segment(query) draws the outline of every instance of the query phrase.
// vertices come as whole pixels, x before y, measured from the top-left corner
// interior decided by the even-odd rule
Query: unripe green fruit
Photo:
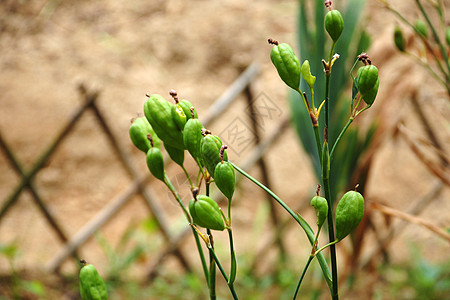
[[[162,181],[164,181],[164,173],[165,175],[164,166],[164,161],[163,156],[159,148],[153,147],[152,146],[147,153],[147,155],[146,159],[148,168],[152,174],[153,176]]]
[[[364,215],[364,199],[362,195],[358,192],[354,191],[349,191],[343,195],[338,204],[336,208],[335,225],[336,223],[336,239],[341,240],[349,234],[354,231],[361,221]]]
[[[201,123],[199,119],[195,118],[196,119],[192,118],[187,121],[183,131],[183,141],[186,148],[189,152],[194,158],[201,158],[201,142],[203,137],[202,132],[203,125]]]
[[[165,143],[164,146],[169,155],[170,158],[177,164],[181,166],[183,166],[185,156],[184,155],[184,150],[172,147],[168,144]]]
[[[415,21],[415,28],[419,34],[426,38],[428,35],[428,30],[427,26],[425,22],[419,19]]]
[[[326,14],[325,19],[325,28],[328,33],[334,42],[336,42],[339,38],[344,28],[344,23],[343,18],[341,14],[338,10],[331,10]]]
[[[80,281],[79,286],[80,284],[80,293],[83,300],[107,300],[108,296],[106,286],[103,280],[99,274],[96,268],[91,264],[86,264],[81,268],[79,276]]]
[[[361,95],[363,99],[367,105],[372,105],[376,97],[378,91],[379,85],[379,80],[377,79],[375,86],[371,89],[365,93]]]
[[[310,205],[314,207],[316,212],[317,218],[317,222],[318,228],[321,228],[327,218],[328,214],[328,205],[327,201],[324,197],[316,196],[314,197],[313,197],[310,203]]]
[[[277,44],[272,48],[270,55],[271,60],[276,68],[281,79],[290,87],[295,90],[299,89],[301,74],[301,65],[299,60],[296,56],[291,46],[285,43]]]
[[[394,30],[394,41],[395,45],[399,51],[404,52],[405,50],[405,41],[403,33],[400,27],[398,26],[396,26]]]
[[[234,193],[235,187],[235,174],[233,166],[229,162],[225,161],[220,161],[216,166],[214,174],[214,181],[221,192],[222,192],[230,201]]]
[[[192,119],[191,108],[193,108],[194,118],[198,118],[198,116],[197,112],[193,106],[192,103],[187,100],[182,100],[177,104],[183,109],[184,113],[186,116],[186,120]]]
[[[184,112],[182,108],[179,104],[176,104],[172,106],[172,117],[179,130],[183,130],[187,120],[187,117]]]
[[[196,199],[192,199],[189,204],[189,211],[193,220],[194,224],[208,229],[221,231],[225,229],[225,225],[218,204],[214,200],[207,196],[203,195],[197,195]]]
[[[203,162],[210,176],[214,178],[215,167],[216,167],[218,163],[222,161],[220,154],[220,150],[222,146],[222,142],[219,137],[214,135],[208,134],[204,136],[201,142],[201,154]],[[227,154],[228,153],[224,152],[224,161],[228,160]]]
[[[153,146],[159,148],[161,147],[161,143],[159,138],[145,117],[140,117],[135,119],[129,129],[129,134],[131,139],[133,143],[137,148],[145,153],[147,153],[152,146],[148,138],[149,133],[152,137],[153,141]]]
[[[358,69],[357,75],[355,80],[359,91],[364,101],[369,105],[373,103],[377,94],[378,89],[379,85],[378,70],[374,65],[366,65]]]
[[[303,77],[303,78],[310,88],[312,89],[315,83],[316,77],[311,74],[309,61],[307,60],[305,60],[302,65],[301,69],[301,73]]]
[[[144,104],[144,112],[145,116],[160,139],[171,146],[180,149],[184,149],[184,146],[182,133],[172,116],[173,105],[167,101],[161,96],[156,94],[152,94],[147,100]]]

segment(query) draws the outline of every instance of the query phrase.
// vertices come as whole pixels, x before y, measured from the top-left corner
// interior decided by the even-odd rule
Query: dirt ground
[[[170,89],[177,90],[181,98],[189,99],[202,115],[250,63],[257,62],[261,70],[253,88],[255,95],[271,101],[279,110],[264,126],[262,132],[266,137],[271,130],[289,111],[286,100],[287,91],[270,62],[267,38],[271,37],[295,45],[297,2],[261,0],[256,3],[235,0],[219,1],[145,0],[123,1],[10,1],[0,4],[0,90],[0,133],[24,169],[29,170],[82,102],[77,90],[79,83],[100,91],[98,104],[119,143],[142,174],[146,172],[144,157],[131,144],[128,136],[129,120],[141,112],[146,92],[167,95]],[[80,120],[33,182],[39,193],[68,236],[72,236],[116,195],[124,190],[131,181],[99,126],[92,111],[88,111]],[[420,136],[425,134],[408,100],[411,90],[416,91],[446,150],[450,144],[448,125],[450,107],[444,90],[434,83],[426,71],[395,51],[391,38],[396,19],[375,1],[368,1],[365,14],[365,22],[374,42],[369,54],[380,70],[379,107],[375,107],[371,115],[390,121],[401,119],[406,127]],[[376,199],[405,212],[438,181],[402,140],[388,132],[382,139],[371,170],[366,200]],[[62,245],[43,218],[29,193],[25,191],[0,222],[0,244],[18,243],[21,255],[16,262],[18,268],[43,268]],[[316,183],[308,161],[293,129],[289,129],[267,154],[267,161],[275,191],[289,204],[295,206],[313,195]],[[392,259],[398,262],[407,260],[411,244],[420,245],[421,254],[430,261],[441,262],[449,260],[448,243],[422,226],[409,224],[390,247]],[[252,216],[261,209],[263,194],[249,183],[243,183],[235,205],[235,231],[238,235],[237,252],[254,248],[248,241],[260,242],[253,237]],[[134,197],[114,219],[102,228],[102,233],[114,245],[131,221],[143,220],[149,213],[140,197]],[[450,192],[447,186],[418,216],[442,228],[449,228]],[[1,205],[21,179],[0,151],[0,201]],[[238,101],[209,128],[216,133],[222,132],[237,118],[248,125],[245,101]],[[154,181],[152,186],[157,192],[162,206],[173,222],[172,231],[179,229],[181,212],[161,185]],[[91,238],[79,252],[101,265],[106,263],[106,258],[95,240]],[[392,1],[410,17],[416,17],[408,4],[401,1]],[[233,161],[242,162],[250,152],[250,148],[230,156]],[[304,248],[305,238],[301,238],[290,245],[291,252]],[[177,178],[181,171],[174,167],[169,169],[171,178]],[[7,261],[0,256],[0,270],[8,271]],[[66,271],[73,271],[76,264],[65,264]],[[305,213],[309,221],[314,222],[313,213]],[[255,168],[251,172],[259,177],[259,171]]]

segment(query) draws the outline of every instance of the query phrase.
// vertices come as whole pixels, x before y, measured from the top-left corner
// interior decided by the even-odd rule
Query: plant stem
[[[334,226],[332,213],[333,209],[330,190],[329,183],[329,170],[325,171],[326,167],[325,169],[322,164],[322,181],[323,181],[325,197],[327,201],[328,205],[328,214],[327,218],[329,238],[330,243],[334,241]],[[335,45],[336,41],[333,41],[330,51],[328,65],[329,63],[330,69],[325,72],[326,76],[325,105],[325,125],[326,123],[325,129],[326,133],[324,139],[325,137],[325,143],[328,143],[329,113],[328,107],[329,101],[329,93],[330,79],[332,68],[331,60],[334,50]],[[330,248],[331,265],[332,281],[332,288],[331,295],[333,300],[338,300],[338,286],[337,263],[335,246],[333,244]],[[330,157],[328,153],[326,154]]]
[[[216,284],[216,266],[214,256],[215,256],[214,251],[214,242],[212,233],[210,229],[207,229],[207,234],[209,238],[210,242],[209,246],[208,244],[210,262],[209,275],[210,300],[215,300],[216,298],[216,294],[215,290]],[[210,182],[208,181],[205,183],[206,187],[206,196],[209,196],[210,192]]]
[[[236,257],[235,253],[234,246],[232,231],[231,227],[229,227],[228,230],[230,246],[230,260],[231,258],[230,265],[230,275],[229,279],[228,284],[233,284],[235,280],[237,271],[237,264]]]
[[[189,175],[189,174],[184,166],[185,165],[181,165],[181,167],[183,170],[189,182],[191,189],[193,188],[193,184],[191,179]]]
[[[353,122],[354,118],[352,117],[350,117],[347,123],[342,130],[339,135],[334,144],[330,153],[330,159],[332,162],[334,151],[337,145],[341,139],[343,135],[346,131],[351,123]]]
[[[301,276],[299,280],[294,294],[292,299],[295,300],[297,296],[299,290],[303,279],[310,264],[314,257],[315,256],[310,255],[306,264],[302,272]]]
[[[335,239],[334,234],[334,230],[332,212],[332,204],[329,186],[329,178],[325,178],[323,181],[324,187],[325,197],[328,203],[328,216],[327,218],[329,238],[330,243],[334,242]],[[338,293],[338,284],[337,267],[336,250],[334,244],[330,246],[331,267],[332,277],[332,300],[339,300]]]
[[[313,126],[315,136],[316,144],[318,152],[318,157],[321,158],[322,154],[322,146],[320,140],[319,127],[317,126]]]
[[[215,290],[216,284],[216,266],[214,257],[213,252],[214,254],[214,243],[212,234],[210,229],[207,229],[207,234],[210,240],[210,244],[208,247],[209,251],[210,265],[209,272],[210,276],[209,278],[210,298],[211,300],[215,300],[216,298],[216,288]]]
[[[209,288],[209,277],[210,277],[206,263],[206,260],[201,245],[198,234],[194,229],[192,229],[201,261],[203,270],[208,286]],[[183,203],[182,202],[181,198],[176,190],[173,186],[166,174],[165,175],[165,183],[183,210],[184,213],[189,223],[192,225],[193,221],[190,215],[187,211]]]
[[[197,231],[191,226],[195,239],[196,245],[198,249],[198,250],[202,265],[202,267],[205,277],[206,282],[207,280],[208,290],[209,288],[209,272],[207,266],[206,261],[200,241]]]
[[[213,248],[209,247],[210,252],[221,273],[223,277],[227,283],[231,293],[233,297],[233,299],[238,300],[238,297],[236,292],[234,288],[234,284],[232,283],[230,283],[230,281],[223,268],[218,258],[217,257]]]
[[[448,69],[449,74],[446,74],[447,83],[449,80],[450,69],[450,65],[446,50],[445,49],[433,25],[430,20],[428,15],[426,11],[419,0],[415,0],[420,10],[426,21],[431,29],[434,38],[437,44],[439,45],[442,56],[447,66],[447,71]]]
[[[180,196],[177,191],[172,184],[170,180],[166,174],[164,174],[164,182],[169,189],[172,193],[174,197],[177,201],[182,209],[184,213],[186,218],[189,222],[190,223],[192,223],[192,219],[190,215],[186,209],[182,201]]]
[[[288,206],[274,193],[269,189],[257,180],[243,170],[236,166],[234,163],[230,162],[235,169],[244,176],[254,183],[259,187],[265,191],[286,210],[291,216],[301,227],[305,232],[311,245],[313,245],[315,240],[314,232],[309,226],[307,222],[302,218],[300,214],[297,214]],[[332,289],[332,283],[330,271],[328,267],[327,263],[325,259],[320,252],[317,258],[322,269],[323,274],[330,289],[330,292]]]

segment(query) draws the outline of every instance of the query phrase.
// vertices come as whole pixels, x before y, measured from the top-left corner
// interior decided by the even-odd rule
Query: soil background
[[[271,100],[279,112],[267,119],[261,131],[266,137],[289,111],[286,99],[287,91],[270,62],[268,37],[296,45],[297,1],[205,1],[199,0],[135,1],[3,1],[0,5],[0,133],[25,170],[29,170],[82,103],[77,87],[81,84],[100,93],[98,104],[120,145],[132,159],[142,175],[147,172],[144,157],[129,141],[128,130],[132,118],[141,113],[146,93],[158,93],[169,99],[168,90],[175,89],[181,98],[189,99],[196,107],[200,115],[206,115],[209,107],[251,62],[259,63],[261,71],[253,87],[254,96]],[[48,207],[70,238],[131,182],[92,113],[87,111],[33,182]],[[449,107],[445,92],[425,70],[397,52],[392,41],[392,31],[398,21],[376,1],[368,1],[362,22],[372,36],[371,59],[380,69],[380,90],[376,105],[367,117],[377,117],[387,122],[400,119],[407,128],[419,136],[425,135],[407,98],[415,91],[446,149],[450,144],[448,125]],[[377,199],[399,210],[406,211],[438,181],[402,140],[387,130],[374,158],[365,200]],[[17,243],[21,253],[15,264],[18,269],[41,269],[58,251],[62,244],[41,215],[29,193],[25,191],[0,222],[0,244]],[[274,190],[290,205],[297,207],[302,201],[307,203],[315,191],[316,181],[310,165],[294,131],[290,127],[266,155]],[[247,182],[243,182],[234,204],[234,231],[237,237],[237,252],[247,252],[262,245],[268,225],[255,237],[254,215],[264,207],[264,194]],[[410,254],[410,245],[419,245],[421,255],[432,262],[449,261],[448,243],[425,228],[414,224],[409,224],[390,246],[392,262],[408,261]],[[145,219],[149,214],[141,198],[135,196],[112,220],[102,227],[102,233],[112,245],[116,244],[130,223]],[[446,188],[418,216],[444,228],[450,226],[450,190]],[[210,128],[215,133],[223,133],[236,118],[249,125],[245,99],[242,95]],[[176,232],[182,225],[180,209],[159,182],[152,181],[151,185],[172,222],[171,231]],[[2,204],[21,179],[0,151],[0,200]],[[108,262],[96,240],[92,238],[80,250],[80,254],[101,267]],[[288,252],[299,253],[300,262],[308,253],[305,237],[292,232]],[[417,14],[407,1],[392,1],[407,17],[416,18]],[[251,152],[249,148],[239,153],[232,153],[229,158],[239,164]],[[172,165],[168,170],[170,178],[178,178],[180,170]],[[69,260],[62,269],[72,273],[78,266]],[[9,272],[7,260],[0,256],[0,271]],[[311,211],[304,214],[313,225],[315,219]],[[188,202],[189,193],[186,187],[182,198]],[[250,172],[259,178],[260,174],[256,167]],[[189,239],[184,248],[193,247]],[[191,162],[187,169],[194,170]]]

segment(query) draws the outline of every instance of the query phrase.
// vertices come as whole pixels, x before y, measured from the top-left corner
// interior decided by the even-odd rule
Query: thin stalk
[[[324,187],[325,197],[328,203],[328,215],[327,220],[328,225],[329,239],[330,243],[334,242],[335,239],[332,212],[332,204],[329,185],[329,178],[325,178],[323,181]],[[337,268],[336,249],[334,244],[330,246],[331,267],[332,277],[332,300],[339,300],[338,291],[338,283]]]
[[[210,298],[211,300],[215,300],[216,298],[216,265],[213,253],[214,253],[213,237],[210,229],[207,229],[207,234],[210,240],[210,245],[208,246],[210,262],[209,273],[210,275],[209,280]]]
[[[330,247],[330,246],[335,244],[339,242],[341,240],[336,240],[332,242],[327,244],[324,246],[320,248],[316,251],[315,251],[313,255],[315,256],[316,255],[328,247]]]
[[[352,117],[350,117],[348,121],[340,133],[334,144],[330,153],[330,159],[332,162],[333,158],[334,151],[337,145],[348,128],[353,121],[355,119]]]
[[[230,250],[230,274],[229,283],[234,283],[236,277],[237,269],[237,264],[235,252],[234,247],[233,237],[231,223],[231,199],[228,199],[228,218],[227,222],[229,238]]]
[[[434,39],[439,46],[442,56],[447,66],[447,71],[448,69],[449,74],[446,74],[447,83],[448,82],[450,71],[450,63],[448,59],[447,53],[445,50],[444,46],[441,41],[439,36],[430,20],[428,15],[426,11],[419,0],[415,0],[421,12],[432,31]]]
[[[230,246],[230,260],[231,258],[230,267],[230,275],[229,279],[228,284],[233,284],[235,280],[237,271],[237,264],[236,257],[235,253],[234,246],[232,231],[231,227],[229,227],[228,230]]]
[[[207,266],[206,261],[201,245],[198,234],[193,228],[193,232],[199,254],[201,261],[204,274],[209,288],[209,277],[210,277]],[[187,211],[184,205],[181,200],[181,198],[176,190],[173,186],[166,174],[165,175],[165,183],[183,210],[184,213],[189,223],[192,224],[192,219],[190,215]]]
[[[209,273],[202,247],[201,246],[200,239],[196,230],[191,226],[195,239],[196,245],[198,249],[202,265],[202,267],[205,277],[206,283],[207,281],[208,288],[209,290]]]
[[[295,300],[297,296],[299,290],[303,279],[310,264],[314,257],[315,256],[310,255],[306,264],[302,272],[301,276],[299,280],[294,294],[292,299]]]
[[[240,173],[266,192],[286,210],[291,216],[301,227],[305,232],[311,245],[313,245],[315,240],[314,232],[309,226],[307,222],[302,218],[300,214],[297,214],[288,206],[274,193],[269,189],[257,180],[243,170],[236,166],[234,163],[230,162],[235,169]],[[332,292],[332,281],[330,271],[328,267],[327,263],[323,255],[320,252],[317,257],[323,273],[327,283]]]
[[[334,226],[332,213],[333,209],[332,205],[330,189],[329,184],[329,174],[325,174],[325,168],[322,167],[322,179],[324,187],[325,198],[326,198],[328,205],[328,214],[327,218],[328,222],[329,242],[333,242],[335,238],[334,235]],[[331,265],[332,281],[332,290],[331,295],[333,300],[339,300],[338,291],[338,282],[337,267],[336,250],[334,244],[330,248]],[[328,130],[329,124],[329,112],[328,108],[329,100],[329,91],[330,79],[332,68],[331,61],[334,50],[335,42],[333,41],[329,56],[329,61],[330,69],[326,71],[326,75],[325,106],[325,125],[326,123],[325,130]],[[326,136],[326,141],[328,144],[328,137]]]
[[[315,136],[316,144],[318,152],[318,157],[320,158],[322,154],[322,146],[320,140],[319,127],[317,126],[313,127]]]
[[[190,215],[184,205],[182,201],[180,196],[177,191],[172,184],[170,180],[166,174],[164,174],[164,182],[169,189],[172,193],[175,199],[176,199],[183,211],[187,220],[190,222],[188,223],[192,223],[192,219]]]
[[[390,6],[390,4],[385,0],[379,0],[380,2],[384,4],[386,8],[392,12],[403,22],[407,25],[421,37],[425,45],[429,50],[431,55],[435,58],[435,61],[438,67],[443,74],[448,80],[448,75],[445,71],[439,59],[432,49],[431,48],[429,44],[421,35],[413,24],[412,24],[396,10]],[[447,60],[447,66],[448,64],[448,58]]]
[[[207,229],[207,234],[209,238],[210,242],[209,246],[208,244],[210,262],[209,275],[210,300],[215,300],[216,298],[216,265],[214,257],[215,256],[214,251],[214,242],[212,233],[210,229]],[[209,196],[210,192],[210,182],[206,182],[206,195]]]
[[[230,281],[221,264],[215,253],[214,249],[213,249],[209,247],[211,253],[213,258],[219,269],[229,288],[234,300],[239,300],[236,292],[234,288],[234,287],[233,283],[230,283]]]
[[[189,182],[191,188],[193,188],[193,184],[191,179],[189,175],[189,174],[184,166],[185,165],[181,165],[181,167],[183,170]]]

